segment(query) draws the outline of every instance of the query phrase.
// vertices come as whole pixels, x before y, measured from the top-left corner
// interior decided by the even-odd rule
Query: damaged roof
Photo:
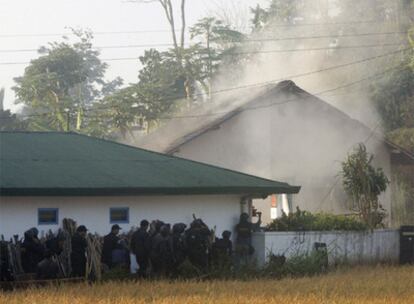
[[[414,155],[405,149],[391,142],[368,127],[359,121],[352,118],[340,110],[319,98],[307,92],[299,87],[291,80],[286,80],[274,85],[271,85],[264,88],[253,88],[243,95],[236,99],[229,94],[222,102],[212,105],[211,103],[197,107],[186,114],[172,118],[163,126],[148,135],[133,140],[136,145],[143,148],[164,153],[171,154],[175,153],[181,146],[203,134],[210,130],[218,128],[222,124],[237,115],[245,111],[258,107],[262,104],[269,104],[269,100],[277,100],[282,98],[280,104],[285,104],[291,102],[311,102],[318,106],[318,111],[326,112],[343,122],[343,125],[351,126],[364,129],[368,132],[373,134],[377,139],[385,143],[392,151],[400,153],[411,162],[414,161]]]
[[[172,156],[149,151],[134,147],[75,133],[49,132],[0,132],[0,195],[155,195],[218,194],[236,194],[264,196],[275,193],[298,193],[301,187],[291,186],[286,183],[266,179]]]

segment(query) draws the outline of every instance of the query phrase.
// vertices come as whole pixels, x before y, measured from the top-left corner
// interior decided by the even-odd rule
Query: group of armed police
[[[129,270],[131,262],[130,257],[134,257],[138,266],[138,275],[144,278],[150,276],[171,277],[178,276],[180,266],[186,261],[190,262],[201,273],[205,273],[215,267],[226,267],[230,268],[241,263],[252,255],[254,250],[251,244],[251,234],[260,228],[260,213],[258,223],[250,223],[248,213],[242,213],[239,222],[235,227],[236,237],[236,242],[234,250],[230,231],[224,231],[220,238],[215,236],[215,232],[208,227],[201,219],[194,218],[188,228],[185,223],[168,224],[158,220],[152,221],[142,220],[138,229],[126,235],[120,235],[121,227],[116,224],[111,227],[111,231],[103,239],[101,260],[104,271],[116,268]],[[65,239],[59,235],[43,243],[39,241],[37,228],[32,228],[25,232],[24,240],[22,244],[22,265],[25,272],[30,273],[37,273],[37,279],[53,279],[58,277],[59,267],[53,257],[58,255],[63,251]],[[86,272],[87,254],[87,228],[83,225],[79,225],[71,239],[71,251],[70,256],[72,272],[71,277],[84,277]]]

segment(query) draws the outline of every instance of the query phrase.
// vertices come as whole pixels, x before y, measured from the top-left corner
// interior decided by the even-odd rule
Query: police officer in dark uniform
[[[86,253],[87,243],[86,239],[87,229],[84,225],[80,225],[77,229],[71,240],[72,251],[71,254],[72,276],[77,277],[81,277],[85,276],[86,270]]]
[[[59,256],[62,252],[64,248],[64,246],[65,238],[63,234],[58,234],[57,236],[50,239],[46,241],[46,249],[53,255]]]
[[[102,252],[102,258],[101,256],[102,263],[106,264],[109,268],[112,268],[113,264],[112,259],[112,253],[117,247],[120,240],[118,236],[119,233],[122,228],[118,225],[116,224],[111,227],[111,232],[107,235],[104,238]]]
[[[209,238],[211,233],[209,229],[205,223],[200,219],[196,219],[190,224],[190,228],[186,232],[186,242],[188,250],[188,257],[190,261],[193,265],[197,267],[201,270],[206,270],[208,266],[208,259],[210,247],[210,242]]]
[[[25,232],[24,236],[24,240],[22,246],[22,264],[23,268],[26,273],[35,273],[37,269],[37,264],[43,259],[45,250],[44,246],[41,243],[38,237],[38,228],[32,228]]]
[[[174,258],[174,269],[177,270],[179,266],[183,263],[187,255],[187,247],[184,233],[186,228],[186,224],[182,223],[178,223],[173,225],[172,238],[172,242]]]
[[[232,246],[231,236],[231,232],[226,230],[222,234],[222,238],[217,238],[213,244],[212,251],[212,258],[214,267],[220,268],[230,268],[232,264],[233,244]]]
[[[249,220],[249,215],[246,213],[242,213],[240,216],[240,222],[236,226],[237,237],[236,238],[236,250],[237,256],[240,263],[240,258],[245,259],[254,253],[254,249],[251,244],[251,238],[252,232],[260,229],[261,219],[261,213],[258,213],[259,218],[257,223],[252,224]]]
[[[170,225],[166,224],[160,228],[160,232],[156,237],[153,244],[152,254],[152,258],[154,269],[156,275],[165,276],[170,276],[172,273],[174,262],[173,247],[172,240],[170,232]]]
[[[142,220],[140,224],[140,228],[134,232],[131,238],[131,250],[135,255],[137,263],[139,267],[138,274],[141,276],[145,277],[147,274],[149,259],[149,232],[148,234],[149,222],[146,220]]]
[[[231,232],[227,230],[224,230],[222,234],[222,238],[217,238],[213,245],[213,251],[217,253],[218,255],[231,257],[232,255],[233,248],[231,238]]]

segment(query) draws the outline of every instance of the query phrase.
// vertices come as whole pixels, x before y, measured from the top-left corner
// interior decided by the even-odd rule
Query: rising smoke
[[[399,55],[394,53],[390,55],[345,67],[312,74],[304,77],[292,77],[292,76],[377,56],[399,50],[406,40],[406,34],[401,33],[404,29],[400,1],[391,0],[379,1],[365,0],[361,1],[355,0],[338,1],[332,0],[312,1],[311,0],[298,1],[298,11],[291,25],[281,24],[280,20],[275,20],[263,30],[252,34],[244,46],[242,52],[252,52],[249,59],[243,67],[235,73],[233,69],[222,71],[221,76],[216,79],[216,89],[241,86],[258,83],[277,81],[283,79],[291,79],[302,88],[313,94],[340,86],[348,84],[360,79],[370,78],[358,84],[324,94],[322,98],[359,120],[373,127],[378,123],[378,117],[369,97],[372,76],[381,74],[395,62]],[[300,37],[322,37],[318,38],[306,39]],[[392,34],[377,34],[375,33],[394,33]],[[292,51],[305,49],[309,51]]]
[[[340,1],[328,0],[314,1],[309,0],[300,2],[297,18],[288,27],[277,19],[264,30],[253,33],[240,52],[250,53],[249,58],[235,66],[223,69],[214,81],[213,91],[223,91],[227,93],[213,95],[213,101],[203,112],[222,112],[228,103],[232,109],[265,90],[264,86],[250,86],[255,84],[276,83],[282,80],[291,79],[301,88],[313,94],[332,89],[333,90],[317,96],[379,133],[379,117],[370,98],[371,82],[381,76],[399,57],[398,53],[382,56],[400,49],[406,35],[402,34],[400,12],[397,1],[363,1],[352,0]],[[301,193],[295,202],[303,208],[312,210],[345,211],[344,196],[338,176],[341,168],[341,163],[354,146],[365,141],[369,151],[377,156],[377,164],[389,172],[389,159],[381,141],[372,139],[372,133],[357,124],[353,127],[345,126],[342,114],[334,115],[323,107],[319,108],[302,102],[293,102],[285,105],[251,111],[240,116],[234,123],[238,127],[227,128],[223,125],[220,132],[210,132],[182,147],[177,154],[184,157],[302,186]],[[191,130],[191,124],[201,124],[203,117],[177,123],[177,128],[172,124],[168,124],[169,134],[175,135],[185,129]],[[269,97],[269,102],[281,102],[290,96]],[[382,14],[376,14],[379,2],[385,7]],[[333,67],[367,59],[365,61],[338,68]],[[389,202],[389,192],[382,199]],[[241,89],[226,91],[229,87]],[[294,77],[308,72],[306,76]],[[323,206],[325,199],[329,204]]]

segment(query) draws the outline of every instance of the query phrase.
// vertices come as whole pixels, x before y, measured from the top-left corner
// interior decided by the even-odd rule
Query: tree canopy
[[[39,49],[40,57],[31,61],[23,76],[14,79],[17,85],[13,88],[17,97],[16,103],[26,106],[26,112],[30,114],[27,122],[30,129],[37,130],[55,130],[66,131],[71,128],[82,129],[84,112],[91,108],[92,104],[105,95],[113,92],[122,82],[119,78],[107,83],[103,77],[108,66],[99,59],[99,52],[92,48],[92,34],[88,32],[74,31],[80,41],[72,44],[68,41],[51,43],[46,47]]]

